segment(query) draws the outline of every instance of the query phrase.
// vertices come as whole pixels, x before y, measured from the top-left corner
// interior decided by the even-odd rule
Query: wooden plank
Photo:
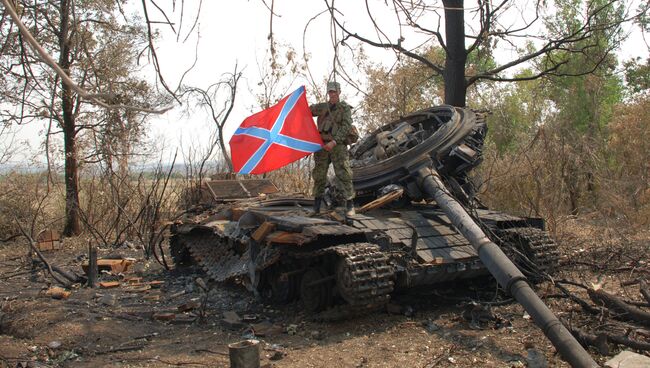
[[[384,229],[385,227],[382,222],[375,220],[362,220],[361,223],[367,228],[373,230],[377,230]]]
[[[357,212],[356,214],[351,216],[350,218],[354,220],[360,221],[363,220],[371,220],[375,218],[371,217],[361,214]]]
[[[304,237],[311,237],[321,235],[350,235],[355,234],[364,233],[364,230],[345,225],[330,225],[326,226],[312,226],[304,228],[302,233]]]
[[[432,249],[449,247],[450,246],[445,238],[446,237],[429,237],[427,238],[420,238],[418,241],[418,249]]]
[[[114,288],[120,286],[120,283],[117,281],[107,281],[103,282],[100,282],[99,284],[101,288]]]
[[[431,251],[435,251],[437,254],[441,254],[445,259],[455,260],[454,261],[464,260],[477,257],[475,250],[469,246],[462,246],[464,247],[441,248],[436,249]]]
[[[442,252],[436,249],[424,249],[417,251],[417,255],[420,261],[421,262],[431,264],[441,264],[453,262],[454,260],[448,253]]]
[[[388,230],[384,233],[390,237],[392,243],[400,243],[402,242],[399,231],[393,230]]]
[[[259,243],[260,242],[269,234],[273,231],[275,230],[275,224],[274,224],[270,222],[266,221],[260,225],[251,236],[252,239]]]
[[[271,243],[290,244],[301,245],[311,239],[306,237],[300,233],[280,231],[276,231],[271,233],[266,237],[266,242]]]
[[[388,228],[388,224],[380,220],[375,219],[370,221],[372,222],[372,223],[375,228],[375,229],[384,230],[387,228]]]
[[[364,212],[376,208],[380,207],[400,197],[403,193],[403,189],[399,189],[389,193],[366,204],[359,209],[358,208],[358,212]]]
[[[456,231],[448,227],[444,226],[432,226],[418,227],[416,228],[418,235],[422,237],[439,236],[444,236],[456,234]]]
[[[418,249],[428,249],[447,248],[471,246],[468,241],[463,238],[459,239],[454,237],[444,237],[430,237],[422,238],[418,239]]]
[[[473,248],[469,247],[455,247],[450,249],[450,256],[457,260],[463,260],[477,257],[476,251]]]
[[[400,234],[400,238],[404,240],[408,240],[409,243],[412,236],[412,229],[408,228],[404,228],[394,230]]]
[[[417,251],[417,255],[419,259],[420,262],[427,263],[433,262],[436,258],[431,252],[430,250],[426,249],[424,250],[419,250]]]
[[[404,217],[404,220],[412,226],[416,227],[420,227],[431,226],[431,225],[426,219],[419,215],[415,216],[416,215],[409,215],[408,217]]]

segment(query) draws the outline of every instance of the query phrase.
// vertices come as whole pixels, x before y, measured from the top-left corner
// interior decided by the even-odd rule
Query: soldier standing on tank
[[[329,82],[327,86],[328,102],[311,105],[310,108],[313,116],[317,116],[317,126],[324,144],[323,150],[314,153],[315,166],[312,173],[314,181],[313,193],[314,197],[314,212],[319,214],[323,195],[326,185],[328,167],[331,161],[337,177],[342,184],[342,190],[345,200],[346,216],[350,216],[355,214],[353,202],[354,194],[352,182],[352,173],[346,141],[348,136],[352,132],[353,126],[350,105],[340,99],[340,84],[336,82]]]

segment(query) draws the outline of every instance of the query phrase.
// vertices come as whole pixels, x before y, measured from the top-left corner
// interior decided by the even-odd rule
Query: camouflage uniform
[[[315,153],[314,156],[315,165],[312,174],[314,181],[313,195],[316,197],[321,197],[325,190],[327,178],[327,173],[330,162],[333,164],[334,170],[337,177],[343,185],[341,189],[346,200],[350,200],[354,198],[354,192],[352,182],[352,171],[350,166],[348,149],[345,141],[352,128],[351,108],[345,101],[340,101],[332,106],[328,103],[322,103],[311,105],[310,108],[313,116],[317,116],[317,123],[318,129],[325,144],[334,139],[337,143],[331,151],[322,150]]]

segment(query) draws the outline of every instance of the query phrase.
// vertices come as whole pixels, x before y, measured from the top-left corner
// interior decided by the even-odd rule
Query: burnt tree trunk
[[[444,103],[454,106],[464,107],[466,103],[466,91],[467,85],[465,77],[465,67],[467,56],[465,46],[465,41],[463,0],[443,0],[445,16],[445,39],[447,50],[446,55],[445,66],[443,75],[445,87]]]
[[[65,226],[63,232],[64,236],[73,236],[81,233],[79,205],[78,164],[77,157],[76,134],[75,116],[73,111],[74,103],[73,93],[70,87],[62,81],[61,88],[62,128],[64,136],[65,164],[66,203]],[[58,36],[60,48],[59,63],[60,67],[70,76],[71,56],[71,51],[68,37],[69,31],[70,0],[61,0],[60,5],[60,31]]]

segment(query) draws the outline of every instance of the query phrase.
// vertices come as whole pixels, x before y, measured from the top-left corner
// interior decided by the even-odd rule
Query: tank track
[[[377,245],[366,243],[356,243],[332,248],[340,258],[336,271],[337,287],[340,295],[352,306],[384,305],[388,302],[394,287],[394,270],[386,255],[382,253]]]
[[[196,231],[188,234],[176,235],[175,241],[171,244],[178,249],[173,253],[183,254],[182,248],[186,249],[195,262],[201,267],[208,276],[215,281],[221,282],[231,278],[247,274],[247,268],[248,258],[246,254],[239,256],[231,246],[221,241],[218,236],[206,231]]]
[[[540,282],[544,280],[546,275],[550,275],[555,272],[560,259],[560,253],[557,244],[549,235],[546,231],[531,227],[516,227],[514,228],[502,229],[497,232],[506,253],[511,256],[514,262],[529,279],[534,282]]]
[[[394,288],[394,270],[387,256],[381,252],[378,246],[370,243],[353,243],[316,250],[312,252],[292,252],[291,256],[298,258],[310,258],[335,254],[338,260],[334,271],[339,294],[352,308],[360,309],[375,308],[383,306],[390,300],[390,294]],[[219,237],[209,232],[193,232],[189,234],[177,235],[173,242],[176,254],[184,254],[184,249],[212,280],[220,282],[239,276],[247,275],[249,258],[247,253],[238,256],[232,247],[219,239]]]
[[[175,234],[170,237],[169,243],[170,247],[170,254],[175,266],[178,268],[181,267],[185,267],[195,264],[188,249],[184,244],[182,236]]]

